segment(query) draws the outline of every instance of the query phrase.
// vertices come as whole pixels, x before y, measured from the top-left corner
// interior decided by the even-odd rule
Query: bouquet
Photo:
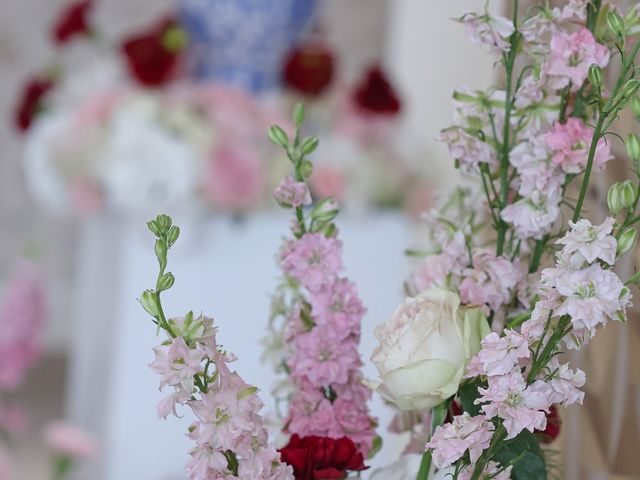
[[[307,188],[315,166],[306,158],[318,148],[317,138],[301,136],[304,108],[294,109],[294,132],[273,125],[268,136],[284,150],[294,169],[273,192],[277,203],[293,212],[290,235],[278,255],[283,278],[274,299],[268,351],[286,378],[276,391],[286,406],[281,427],[289,442],[278,450],[268,440],[256,391],[227,367],[233,356],[218,345],[212,320],[189,313],[182,318],[166,318],[159,297],[175,280],[166,270],[167,252],[180,232],[165,215],[150,222],[160,269],[155,288],[142,293],[141,304],[168,338],[157,350],[152,368],[162,376],[161,386],[171,386],[171,394],[158,406],[161,417],[176,412],[176,405],[188,405],[197,416],[188,433],[195,443],[188,469],[190,479],[237,478],[339,479],[366,470],[365,462],[382,446],[376,422],[366,410],[371,388],[399,410],[393,430],[410,429],[414,435],[409,450],[423,453],[417,466],[407,455],[370,478],[545,480],[560,475],[547,443],[558,434],[558,408],[583,402],[585,374],[565,361],[562,351],[582,349],[608,321],[624,322],[631,303],[631,288],[640,282],[640,273],[621,279],[613,267],[636,246],[640,192],[640,139],[632,133],[624,141],[633,178],[612,184],[607,195],[608,214],[600,218],[585,218],[585,200],[593,173],[614,160],[611,144],[621,139],[609,131],[628,105],[640,120],[636,58],[640,47],[640,14],[637,5],[626,12],[599,1],[572,1],[561,8],[550,8],[546,3],[522,13],[514,0],[512,20],[485,11],[466,14],[459,19],[471,40],[492,52],[505,73],[503,85],[484,91],[456,91],[454,124],[441,133],[465,181],[424,216],[430,228],[429,249],[410,252],[419,260],[406,285],[407,296],[388,321],[374,331],[380,344],[371,355],[380,377],[376,383],[362,379],[358,353],[359,323],[364,311],[355,286],[342,276],[337,203],[330,197],[313,203]],[[604,81],[606,68],[611,68],[613,81]]]
[[[338,78],[334,51],[315,40],[295,45],[282,61],[281,91],[254,94],[231,82],[199,78],[191,67],[196,56],[201,64],[206,57],[198,36],[208,32],[185,11],[177,11],[111,44],[92,17],[94,3],[82,0],[62,11],[51,33],[59,54],[53,63],[26,83],[15,113],[15,126],[26,135],[24,158],[29,186],[39,202],[54,211],[88,213],[103,210],[146,213],[151,207],[176,210],[195,209],[233,214],[246,214],[270,206],[269,196],[288,167],[262,133],[273,123],[286,124],[292,98],[313,99],[313,128],[328,139],[312,189],[313,196],[335,195],[357,210],[385,207],[415,209],[424,206],[425,176],[411,161],[411,154],[399,135],[401,101],[380,67],[372,67],[355,85]],[[217,45],[210,60],[214,64],[225,56],[224,45]],[[247,38],[256,33],[234,25]],[[214,22],[218,29],[224,28],[225,16]],[[81,66],[76,60],[84,52]],[[369,175],[357,174],[366,169]]]

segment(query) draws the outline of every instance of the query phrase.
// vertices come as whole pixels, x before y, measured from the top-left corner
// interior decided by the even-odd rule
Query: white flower
[[[378,392],[404,410],[411,410],[429,408],[439,404],[456,392],[468,359],[479,351],[481,339],[489,332],[488,323],[478,309],[459,310],[460,299],[456,294],[438,289],[431,289],[417,296],[405,299],[387,323],[376,328],[375,335],[381,343],[373,352],[371,359],[378,369],[382,383],[377,386]]]
[[[616,239],[611,234],[615,221],[612,217],[608,217],[603,223],[598,226],[593,226],[590,221],[584,218],[575,223],[570,221],[569,223],[571,230],[555,243],[565,245],[559,255],[559,263],[563,265],[567,265],[574,269],[579,269],[586,263],[593,263],[598,258],[604,261],[609,265],[613,265],[615,261],[617,245]]]

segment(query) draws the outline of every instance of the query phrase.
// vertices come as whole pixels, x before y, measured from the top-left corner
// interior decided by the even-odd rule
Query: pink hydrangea
[[[300,282],[305,288],[314,293],[333,282],[338,272],[342,269],[341,248],[341,242],[334,238],[329,238],[321,233],[309,233],[296,240],[291,240],[286,244],[281,257],[281,266],[284,272]]]
[[[603,68],[608,64],[610,55],[607,47],[596,42],[595,37],[587,28],[583,28],[573,33],[567,33],[559,31],[552,36],[550,44],[551,50],[544,68],[545,73],[551,78],[554,87],[560,89],[571,83],[573,91],[578,90],[586,79],[591,64],[597,64]]]
[[[548,146],[553,152],[553,162],[561,167],[564,172],[574,174],[581,173],[587,164],[588,154],[594,132],[593,128],[585,124],[579,118],[571,117],[564,124],[557,122],[553,126],[552,130],[545,135],[545,140]],[[613,158],[610,152],[610,147],[604,138],[600,138],[597,144],[593,164],[595,168],[602,169],[609,160]]]
[[[514,289],[521,279],[522,273],[513,263],[488,251],[476,251],[473,255],[473,267],[467,269],[463,272],[464,278],[460,285],[460,296],[462,303],[478,305],[488,305],[494,312],[510,300]]]
[[[295,181],[292,176],[286,176],[283,180],[276,188],[273,193],[274,197],[279,204],[280,205],[286,208],[297,207],[311,204],[311,196],[306,183]]]
[[[612,217],[608,217],[598,226],[593,226],[589,220],[585,219],[581,219],[575,223],[570,221],[569,224],[571,228],[562,238],[557,241],[558,244],[564,245],[559,255],[561,265],[566,265],[573,269],[581,268],[586,263],[594,263],[598,258],[610,265],[614,264],[616,255],[617,243],[615,237],[611,235],[615,221]]]
[[[540,381],[535,381],[532,385],[528,386],[520,371],[514,371],[507,375],[488,377],[488,385],[486,389],[481,388],[477,389],[481,395],[474,403],[483,404],[481,408],[488,418],[501,417],[508,434],[507,439],[513,438],[525,429],[531,431],[544,429],[546,425],[546,414],[551,404],[549,400],[549,386]]]
[[[506,18],[498,15],[489,14],[488,12],[469,12],[459,19],[458,22],[464,25],[467,36],[472,43],[483,46],[491,53],[499,54],[510,50],[510,44],[508,40],[515,30],[513,23]]]
[[[471,463],[475,463],[483,452],[490,444],[494,429],[493,424],[483,415],[471,417],[467,411],[461,415],[454,417],[452,422],[437,427],[430,441],[426,444],[427,448],[433,450],[432,455],[434,464],[439,468],[443,468],[452,464],[462,457],[468,449]]]
[[[470,135],[461,128],[457,127],[452,127],[442,131],[437,139],[447,144],[449,152],[454,159],[460,162],[461,168],[465,171],[470,171],[476,169],[481,162],[492,166],[497,163],[497,158],[494,149],[487,143],[474,136]]]
[[[477,361],[476,365],[481,365],[483,375],[494,376],[505,375],[512,371],[517,366],[521,366],[522,361],[530,357],[529,345],[525,337],[512,330],[506,330],[504,336],[500,337],[497,333],[493,332],[486,336],[481,343],[482,347],[480,351],[477,355]]]

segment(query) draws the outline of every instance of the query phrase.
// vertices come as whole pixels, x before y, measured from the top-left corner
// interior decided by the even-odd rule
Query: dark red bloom
[[[82,0],[68,5],[62,12],[53,26],[52,32],[52,36],[56,44],[61,45],[67,42],[77,36],[88,34],[90,30],[87,19],[89,13],[92,6],[92,0]]]
[[[31,79],[24,85],[19,102],[15,111],[15,116],[14,121],[16,128],[22,131],[28,130],[32,123],[33,119],[43,107],[44,96],[54,87],[54,82],[51,77],[43,76],[36,76]]]
[[[316,96],[322,93],[331,84],[334,74],[334,57],[331,51],[321,44],[315,43],[297,48],[290,52],[285,62],[283,72],[283,80],[286,86],[304,95],[312,96]]]
[[[540,430],[536,432],[538,436],[543,443],[549,443],[556,439],[560,433],[562,421],[560,419],[556,405],[551,405],[549,413],[546,414],[547,420],[547,425],[544,431],[540,431]]]
[[[377,114],[394,115],[398,113],[401,109],[401,103],[396,93],[383,72],[380,67],[374,66],[368,70],[362,83],[355,88],[354,99],[356,104],[364,111]]]
[[[126,59],[129,71],[134,78],[141,84],[148,87],[159,87],[172,80],[177,71],[184,45],[180,42],[174,42],[172,39],[183,34],[174,20],[164,20],[147,31],[129,38],[122,43],[122,51]]]
[[[361,471],[366,469],[362,453],[358,451],[354,443],[347,437],[336,439],[326,437],[312,436],[300,437],[295,434],[291,437],[288,445],[279,450],[283,462],[293,467],[295,480],[330,480],[343,478],[347,471]]]

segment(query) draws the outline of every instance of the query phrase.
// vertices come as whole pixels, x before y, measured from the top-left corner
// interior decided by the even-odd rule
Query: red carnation
[[[543,443],[549,443],[556,439],[560,433],[562,420],[561,420],[556,405],[551,405],[549,413],[546,414],[547,419],[547,423],[546,427],[544,431],[540,430],[536,432]]]
[[[44,98],[54,85],[53,79],[46,76],[37,76],[29,80],[23,88],[20,100],[16,109],[14,121],[17,128],[22,131],[28,130],[32,123],[34,117],[42,110]]]
[[[87,17],[92,6],[92,0],[83,0],[69,5],[63,10],[54,25],[52,31],[53,38],[56,44],[61,45],[66,43],[76,36],[88,34],[90,30],[87,20]]]
[[[361,471],[366,469],[362,453],[358,451],[354,443],[347,437],[336,439],[326,437],[312,436],[300,437],[295,434],[291,437],[288,445],[279,450],[282,461],[293,467],[295,480],[321,480],[340,479],[344,477],[347,471]]]
[[[128,68],[132,76],[141,84],[148,87],[159,87],[172,80],[177,71],[182,51],[184,47],[184,34],[173,20],[164,20],[146,32],[126,39],[122,45],[122,50],[125,56]]]
[[[372,113],[390,115],[396,115],[401,109],[401,104],[399,98],[380,67],[376,66],[369,69],[362,83],[356,88],[354,96],[355,102],[361,109]]]
[[[286,86],[304,95],[312,96],[316,96],[322,93],[331,84],[334,73],[334,57],[331,51],[322,45],[317,43],[307,45],[293,50],[286,59],[283,71],[283,80]]]

